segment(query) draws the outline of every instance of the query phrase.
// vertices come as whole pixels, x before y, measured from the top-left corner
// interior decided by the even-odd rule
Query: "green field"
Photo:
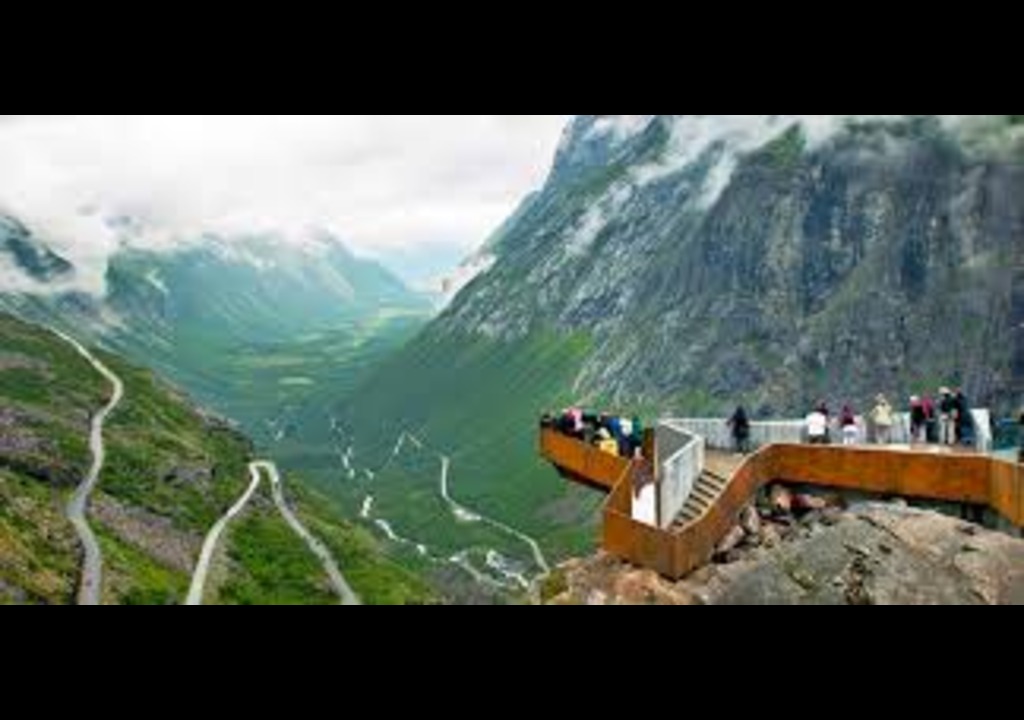
[[[266,488],[253,509],[230,527],[227,540],[229,569],[228,579],[217,593],[219,603],[241,605],[318,605],[338,603],[319,561],[280,516],[270,501]],[[366,604],[377,605],[421,604],[434,602],[435,596],[422,580],[387,557],[383,546],[363,529],[337,519],[337,514],[328,501],[294,482],[288,482],[289,500],[308,529],[333,552],[347,579]]]

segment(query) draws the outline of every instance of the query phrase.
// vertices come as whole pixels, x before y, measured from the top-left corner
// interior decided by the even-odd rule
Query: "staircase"
[[[712,472],[705,470],[695,487],[688,501],[671,527],[671,532],[679,532],[688,525],[703,516],[710,508],[714,506],[726,488],[729,481],[725,478]]]

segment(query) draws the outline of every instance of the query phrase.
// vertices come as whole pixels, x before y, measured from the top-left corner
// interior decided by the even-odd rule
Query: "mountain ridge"
[[[799,410],[829,386],[859,401],[873,395],[867,382],[888,393],[945,376],[969,386],[973,394],[992,401],[1006,386],[1007,357],[986,355],[970,361],[967,351],[978,344],[955,341],[930,309],[942,296],[953,297],[954,326],[966,329],[1003,312],[1009,280],[1004,270],[1021,230],[1022,163],[1012,154],[1005,159],[970,153],[942,123],[922,118],[854,125],[811,147],[806,131],[784,124],[767,144],[728,160],[714,158],[723,151],[716,142],[691,155],[697,159],[649,180],[635,177],[672,143],[668,129],[680,116],[658,116],[595,160],[590,140],[582,140],[589,161],[584,171],[566,176],[559,159],[543,194],[505,237],[497,263],[481,281],[470,286],[432,328],[433,333],[455,330],[504,338],[521,336],[538,327],[594,331],[606,356],[601,368],[590,362],[580,381],[584,390],[640,402],[665,399],[669,384],[712,390],[726,408],[730,395],[759,395],[762,412]],[[909,358],[900,358],[901,372],[849,381],[827,369],[838,361],[863,374],[864,356],[841,352],[852,314],[866,311],[865,284],[871,279],[891,296],[880,301],[886,322],[862,342],[870,353],[897,336],[902,322],[912,343],[900,355],[924,354],[928,372],[901,378]],[[770,351],[781,366],[827,374],[826,380],[798,393],[795,372],[785,379],[792,401],[784,402],[728,349],[755,339],[754,353]],[[925,336],[956,346],[955,358],[934,364],[920,346]],[[732,381],[703,382],[697,373],[719,364],[724,356]],[[726,185],[706,208],[702,190],[719,184],[715,167],[732,166]],[[585,137],[599,116],[580,116],[570,137]],[[679,372],[656,364],[658,357],[677,358],[694,370]],[[1007,333],[993,329],[986,346],[1008,346]],[[670,329],[688,337],[690,348],[663,335]],[[828,346],[826,369],[812,356]],[[563,158],[580,154],[571,147],[562,147]],[[970,290],[961,303],[957,286]],[[799,332],[785,330],[790,318]]]

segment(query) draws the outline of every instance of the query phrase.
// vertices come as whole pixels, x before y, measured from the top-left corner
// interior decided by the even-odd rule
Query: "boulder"
[[[793,509],[793,496],[789,489],[782,485],[774,485],[770,492],[770,503],[773,510],[778,513],[787,514],[791,513]]]

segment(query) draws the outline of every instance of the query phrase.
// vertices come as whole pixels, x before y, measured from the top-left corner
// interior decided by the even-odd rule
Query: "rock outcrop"
[[[706,566],[678,584],[670,582],[652,572],[637,570],[605,555],[568,563],[558,570],[555,584],[560,592],[550,601],[554,604],[767,605],[1024,605],[1024,541],[932,512],[894,505],[872,503],[833,513],[813,513],[791,524],[766,521],[760,529],[760,539],[728,562]]]

